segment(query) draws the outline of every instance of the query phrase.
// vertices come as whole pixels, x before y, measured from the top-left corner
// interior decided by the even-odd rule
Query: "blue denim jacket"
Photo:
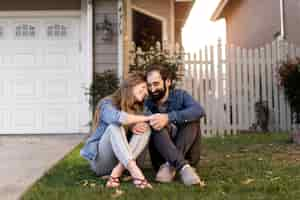
[[[110,124],[115,124],[120,125],[125,121],[127,117],[127,113],[123,111],[118,110],[112,103],[112,99],[105,99],[98,105],[100,106],[96,109],[100,109],[99,111],[100,117],[99,121],[99,125],[96,129],[94,133],[88,138],[83,148],[81,149],[80,154],[82,156],[86,159],[89,160],[95,160],[97,156],[98,150],[98,144],[106,129]]]
[[[193,121],[198,120],[202,117],[205,116],[205,112],[203,108],[199,103],[194,100],[192,96],[187,93],[186,91],[179,89],[174,89],[170,90],[169,96],[166,102],[167,107],[166,111],[168,115],[169,119],[170,122],[176,125],[178,125],[186,123]],[[147,99],[145,103],[146,107],[154,114],[155,113],[159,113],[159,110],[155,103],[151,99]]]

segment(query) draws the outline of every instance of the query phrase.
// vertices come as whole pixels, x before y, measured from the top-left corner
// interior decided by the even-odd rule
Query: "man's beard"
[[[164,86],[163,88],[158,90],[153,93],[154,92],[150,92],[150,98],[155,102],[159,101],[160,100],[165,96],[166,92],[166,89],[165,84],[164,82]]]

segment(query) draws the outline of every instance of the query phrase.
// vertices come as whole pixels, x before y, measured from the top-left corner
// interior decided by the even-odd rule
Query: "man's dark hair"
[[[172,81],[173,81],[172,78],[171,74],[168,69],[168,68],[160,64],[151,64],[153,65],[149,65],[146,69],[146,76],[148,76],[148,74],[154,71],[158,71],[159,72],[161,76],[164,81],[168,79]]]

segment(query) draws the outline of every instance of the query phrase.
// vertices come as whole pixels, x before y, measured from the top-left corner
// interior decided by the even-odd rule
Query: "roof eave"
[[[230,1],[228,0],[221,0],[214,11],[210,19],[210,20],[215,21],[216,21],[221,18],[223,13],[224,9],[228,3]]]

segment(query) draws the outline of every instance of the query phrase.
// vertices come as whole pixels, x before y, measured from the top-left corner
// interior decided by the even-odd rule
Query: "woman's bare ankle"
[[[121,177],[123,172],[125,168],[120,163],[112,170],[111,175],[113,177]]]
[[[134,160],[132,160],[128,162],[127,168],[133,178],[145,179],[144,178],[144,176],[142,172]]]

